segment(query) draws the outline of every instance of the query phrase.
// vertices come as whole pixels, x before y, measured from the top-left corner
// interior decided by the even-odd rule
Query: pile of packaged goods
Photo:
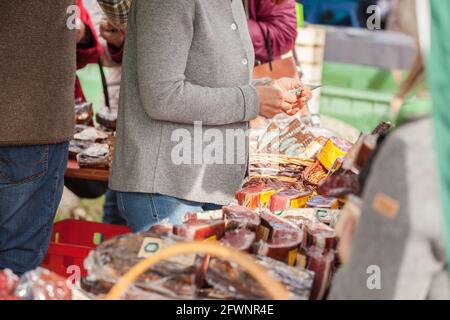
[[[117,280],[139,261],[172,244],[187,241],[217,241],[221,244],[255,255],[256,263],[264,267],[276,279],[286,286],[292,299],[309,299],[313,289],[314,271],[296,267],[298,248],[304,240],[304,231],[293,223],[266,212],[256,212],[237,205],[229,205],[218,211],[195,213],[187,213],[183,223],[179,225],[156,225],[147,233],[120,236],[105,242],[91,252],[84,265],[89,275],[83,283],[83,288],[98,299],[108,292]],[[126,294],[123,299],[144,299],[157,296],[168,299],[267,299],[269,294],[237,265],[229,261],[199,254],[171,258],[156,265],[138,279],[131,291],[132,295]]]
[[[80,167],[101,168],[108,168],[110,161],[110,141],[113,137],[116,126],[117,114],[112,112],[107,108],[103,108],[96,114],[97,126],[94,125],[93,119],[94,115],[92,103],[86,102],[78,102],[75,107],[76,126],[73,139],[71,140],[69,148],[69,156],[77,161]]]
[[[52,272],[42,268],[36,268],[38,269],[26,273],[19,278],[9,270],[0,271],[0,300],[72,300],[72,290],[67,283],[67,280]]]
[[[353,194],[358,194],[360,189],[358,176],[368,161],[378,142],[378,137],[390,129],[390,124],[382,123],[370,134],[363,133],[354,144],[331,134],[326,130],[305,127],[300,121],[295,120],[281,128],[273,123],[257,138],[252,140],[250,175],[236,195],[236,202],[216,211],[186,213],[183,222],[178,225],[161,224],[153,226],[148,232],[118,236],[104,242],[92,251],[84,263],[88,275],[81,283],[83,292],[91,299],[102,299],[122,276],[140,261],[173,244],[191,241],[216,241],[222,245],[248,253],[276,279],[287,288],[291,299],[326,299],[333,275],[340,261],[337,255],[338,239],[336,228],[343,218],[341,208]],[[202,254],[190,254],[161,261],[138,278],[134,285],[123,295],[121,299],[268,299],[268,293],[238,265],[229,261]],[[39,269],[25,275],[19,279],[7,271],[0,273],[0,297],[30,299],[70,298],[69,293],[63,287],[63,279],[45,270]],[[94,145],[106,138],[93,127],[83,128],[75,136],[79,141],[88,140]]]

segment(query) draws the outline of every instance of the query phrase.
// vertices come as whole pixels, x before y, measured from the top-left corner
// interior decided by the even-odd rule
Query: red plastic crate
[[[74,220],[65,220],[54,225],[51,243],[49,249],[42,265],[45,268],[55,272],[60,275],[66,277],[68,277],[67,268],[74,265],[80,267],[82,277],[87,275],[84,268],[83,263],[89,252],[97,247],[101,242],[118,235],[129,233],[132,231],[129,228],[121,226],[103,224],[99,223]]]

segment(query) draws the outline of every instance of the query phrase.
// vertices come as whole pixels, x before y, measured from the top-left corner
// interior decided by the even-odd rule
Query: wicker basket
[[[268,273],[266,269],[255,263],[254,259],[248,254],[226,247],[214,242],[192,242],[188,243],[182,243],[171,246],[164,249],[137,264],[133,267],[119,280],[106,297],[107,300],[118,300],[126,291],[138,278],[150,268],[163,260],[174,256],[188,254],[194,254],[201,253],[225,259],[234,262],[239,265],[255,279],[266,291],[270,297],[276,300],[288,300],[288,291],[280,282],[276,280]]]

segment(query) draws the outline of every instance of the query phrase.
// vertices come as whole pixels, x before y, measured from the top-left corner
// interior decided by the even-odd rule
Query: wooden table
[[[72,159],[69,159],[66,173],[64,177],[85,180],[89,180],[107,182],[109,179],[110,174],[109,173],[109,169],[105,168],[80,168],[76,160]]]

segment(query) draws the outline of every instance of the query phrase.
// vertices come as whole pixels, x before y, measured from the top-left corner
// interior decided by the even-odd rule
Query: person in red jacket
[[[79,17],[77,21],[77,30],[76,34],[77,48],[77,69],[81,69],[89,64],[98,62],[103,52],[102,46],[99,40],[89,14],[84,5],[83,0],[77,0],[76,3],[79,9]],[[78,100],[86,101],[78,76],[75,85],[75,98]]]
[[[285,54],[294,49],[297,35],[297,25],[296,0],[277,1],[269,0],[243,0],[247,13],[249,30],[255,50],[256,59],[258,64],[266,63],[275,60],[279,60]],[[270,39],[271,49],[271,54],[267,51],[265,43],[265,36]]]

